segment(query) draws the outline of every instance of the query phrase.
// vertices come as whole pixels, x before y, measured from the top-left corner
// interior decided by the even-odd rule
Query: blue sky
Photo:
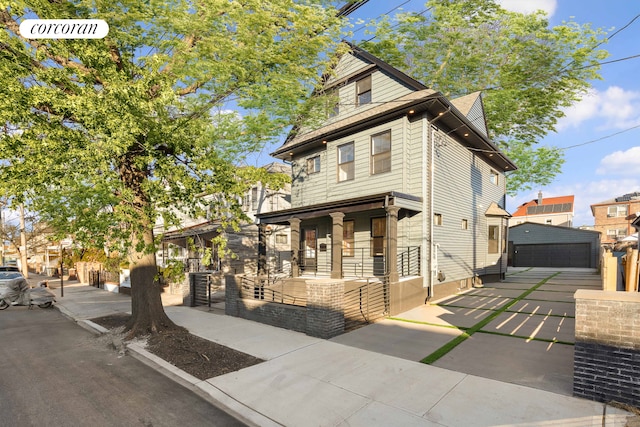
[[[602,65],[601,74],[604,80],[592,81],[593,90],[579,102],[565,111],[566,117],[559,121],[556,133],[551,134],[539,143],[563,147],[585,144],[565,150],[566,162],[560,175],[549,186],[533,189],[508,198],[506,209],[513,213],[520,204],[536,198],[539,190],[547,197],[575,195],[575,226],[594,224],[589,205],[635,191],[640,191],[640,57]],[[510,10],[526,13],[536,9],[542,9],[548,14],[551,27],[569,19],[581,24],[588,23],[594,28],[603,28],[610,35],[626,26],[640,13],[640,2],[625,0],[498,0],[501,5]],[[425,0],[371,0],[350,15],[356,40],[370,37],[357,21],[375,19],[384,14],[395,15],[399,10],[423,12]],[[640,54],[640,16],[602,46],[611,53],[608,62]],[[270,161],[266,153],[259,158],[262,164]]]

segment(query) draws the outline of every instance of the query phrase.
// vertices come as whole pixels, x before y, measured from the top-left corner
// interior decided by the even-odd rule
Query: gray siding
[[[371,90],[372,102],[368,104],[360,106],[356,106],[356,82],[351,82],[338,88],[339,100],[339,113],[335,116],[327,120],[326,125],[341,120],[371,108],[378,106],[383,103],[395,100],[413,91],[397,80],[381,71],[377,70],[371,74],[372,80],[372,86]],[[346,55],[340,62],[339,69],[343,69],[347,72],[341,72],[340,76],[344,77],[355,72],[360,68],[365,68],[368,64],[350,55]]]
[[[497,185],[491,182],[491,167],[481,157],[441,133],[435,140],[435,164],[434,213],[442,214],[443,222],[441,226],[434,226],[434,243],[438,245],[438,270],[444,273],[447,281],[464,279],[474,275],[497,274],[501,272],[502,253],[501,249],[498,254],[488,254],[488,225],[501,225],[502,220],[498,217],[486,217],[485,213],[492,201],[504,208],[504,174],[498,174],[499,181]],[[467,219],[468,229],[464,230],[461,225],[463,219]]]
[[[469,112],[468,111],[467,117],[472,124],[486,136],[488,136],[488,132],[485,120],[483,106],[482,107],[481,97],[478,97]]]
[[[406,157],[405,144],[406,119],[402,118],[334,141],[328,141],[324,150],[307,153],[304,157],[294,160],[293,168],[292,199],[292,207],[299,207],[392,191],[407,192],[408,188],[406,176],[408,172],[405,166]],[[391,171],[383,173],[372,175],[370,166],[371,156],[371,136],[388,130],[391,130]],[[355,171],[353,180],[338,182],[338,145],[354,142],[355,158]],[[321,172],[312,174],[308,174],[306,170],[306,160],[318,154],[321,156]]]

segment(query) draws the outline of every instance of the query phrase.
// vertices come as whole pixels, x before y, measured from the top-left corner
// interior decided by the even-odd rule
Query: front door
[[[302,246],[303,250],[303,265],[302,265],[304,272],[316,272],[317,268],[317,236],[316,229],[305,229],[302,234],[303,238]]]

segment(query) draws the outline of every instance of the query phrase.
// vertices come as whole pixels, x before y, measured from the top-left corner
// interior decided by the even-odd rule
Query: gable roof
[[[571,195],[570,196],[548,197],[542,199],[542,203],[540,205],[537,199],[521,204],[513,215],[513,217],[539,215],[545,215],[561,213],[573,213],[574,209],[574,200],[575,196]],[[542,207],[544,208],[537,209],[537,207]]]
[[[391,76],[413,90],[423,90],[429,88],[422,83],[377,57],[364,50],[356,45],[344,40],[343,43],[347,45],[350,49],[348,53],[357,58],[372,65],[372,67],[365,70],[368,71],[373,68],[376,68]],[[324,90],[329,89],[341,83],[348,78],[353,76],[347,76],[328,83]],[[362,74],[361,71],[355,74]]]
[[[282,146],[275,150],[271,155],[284,160],[296,154],[320,147],[329,139],[336,139],[401,116],[406,116],[428,112],[449,130],[448,134],[457,137],[458,142],[482,156],[498,170],[505,172],[518,169],[516,165],[490,141],[486,133],[486,128],[480,129],[447,98],[441,93],[427,88],[426,86],[387,63],[351,43],[345,42],[351,47],[351,54],[372,65],[328,84],[328,89],[349,79],[354,79],[365,73],[369,73],[374,69],[378,69],[403,83],[414,91],[392,101],[366,109],[361,112],[313,130],[297,133],[301,129],[296,129],[289,134]],[[478,93],[458,98],[458,105],[469,113],[480,98]]]
[[[485,216],[492,216],[507,217],[511,217],[511,214],[510,214],[505,210],[500,207],[496,202],[491,202],[491,203],[486,212],[485,211]]]
[[[451,104],[455,106],[462,114],[470,120],[473,125],[474,125],[488,137],[488,130],[486,124],[486,116],[482,100],[482,96],[480,91],[478,91],[461,97],[450,100]]]

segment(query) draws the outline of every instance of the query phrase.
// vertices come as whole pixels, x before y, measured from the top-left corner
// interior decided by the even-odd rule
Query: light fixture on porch
[[[415,110],[412,109],[408,111],[408,115],[409,113],[410,115],[415,113]]]

